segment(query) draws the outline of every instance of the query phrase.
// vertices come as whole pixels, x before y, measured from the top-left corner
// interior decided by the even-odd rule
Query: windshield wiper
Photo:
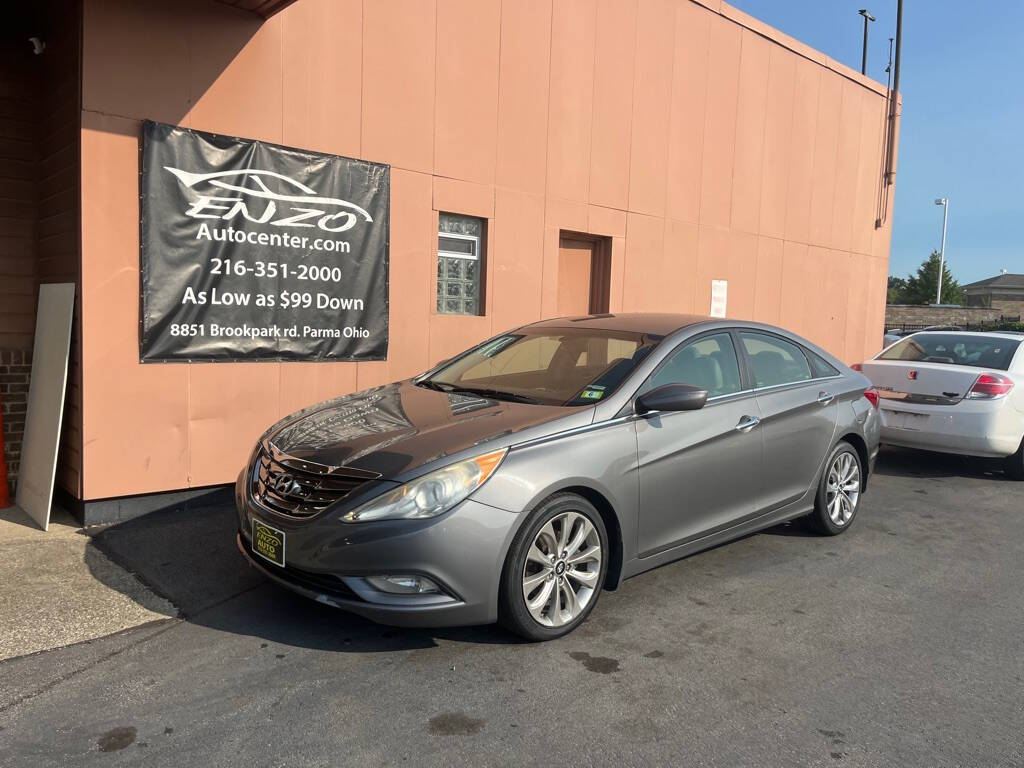
[[[416,386],[418,386],[442,392],[451,392],[457,389],[455,386],[444,382],[439,382],[427,379],[416,382]]]
[[[459,387],[449,391],[470,394],[501,400],[505,400],[530,404],[545,404],[542,400],[531,396],[507,391],[485,388],[469,388]]]

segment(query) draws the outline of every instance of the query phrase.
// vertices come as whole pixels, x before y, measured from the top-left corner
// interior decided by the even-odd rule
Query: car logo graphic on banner
[[[187,187],[201,191],[203,186],[215,187],[214,193],[223,191],[239,193],[234,197],[201,194],[185,213],[193,218],[217,218],[228,221],[240,215],[249,221],[277,226],[306,227],[315,226],[327,232],[343,232],[353,227],[359,218],[369,223],[374,220],[367,211],[357,205],[341,199],[320,196],[311,188],[282,174],[265,170],[219,171],[208,173],[195,173],[172,167],[164,167]],[[246,198],[254,198],[261,210],[260,215],[253,217]],[[273,191],[272,187],[285,191]],[[350,209],[338,212],[338,208]]]
[[[908,370],[907,377],[909,380],[916,380],[918,377],[918,371],[913,369],[909,371]]]

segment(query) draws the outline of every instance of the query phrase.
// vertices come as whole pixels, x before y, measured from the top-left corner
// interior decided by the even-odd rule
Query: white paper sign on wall
[[[727,294],[728,280],[711,280],[711,287],[710,316],[724,318],[727,314]]]

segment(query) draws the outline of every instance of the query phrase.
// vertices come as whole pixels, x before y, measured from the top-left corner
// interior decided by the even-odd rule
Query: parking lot
[[[301,599],[273,586],[246,567],[234,547],[232,514],[223,504],[186,512],[161,512],[107,529],[91,542],[174,602],[183,614],[105,638],[0,663],[0,765],[326,766],[331,765],[681,765],[1008,766],[1024,764],[1024,487],[991,473],[983,462],[885,450],[853,530],[838,539],[810,536],[794,525],[775,528],[637,577],[602,598],[590,621],[564,640],[525,645],[495,627],[426,631],[385,628]]]

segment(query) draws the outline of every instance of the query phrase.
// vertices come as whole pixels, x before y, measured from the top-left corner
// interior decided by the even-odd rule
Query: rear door
[[[741,347],[746,357],[760,413],[764,447],[764,456],[759,511],[766,512],[797,500],[816,482],[819,470],[834,437],[838,411],[837,401],[839,374],[822,376],[820,370],[812,370],[812,364],[802,347],[779,336],[762,331],[740,331]]]

